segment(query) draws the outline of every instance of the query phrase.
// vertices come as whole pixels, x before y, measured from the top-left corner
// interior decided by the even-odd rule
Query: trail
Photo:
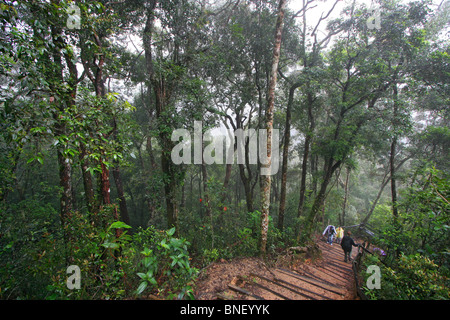
[[[322,258],[314,263],[299,263],[289,267],[278,266],[269,268],[258,258],[250,258],[227,262],[221,262],[214,264],[206,271],[203,280],[197,291],[197,299],[247,300],[354,300],[356,297],[352,264],[344,261],[343,252],[339,244],[330,245],[320,239],[317,243],[322,253]],[[358,253],[353,249],[352,258]]]

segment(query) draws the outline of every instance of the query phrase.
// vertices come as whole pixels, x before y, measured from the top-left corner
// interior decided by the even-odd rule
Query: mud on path
[[[285,263],[274,263],[274,266],[268,267],[260,258],[245,258],[216,262],[212,264],[202,271],[195,290],[195,297],[199,300],[214,300],[218,299],[225,300],[352,300],[356,299],[352,266],[350,262],[344,262],[343,252],[339,244],[330,245],[320,239],[317,243],[322,253],[320,258],[313,263],[309,258],[302,262],[295,262],[289,266]],[[352,258],[356,257],[356,249],[352,253]]]

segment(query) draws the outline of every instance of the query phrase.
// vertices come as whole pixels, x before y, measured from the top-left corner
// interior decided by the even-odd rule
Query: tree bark
[[[394,136],[391,144],[390,155],[390,171],[391,187],[392,209],[394,219],[398,218],[397,199],[396,176],[395,167],[395,158],[397,143],[398,138],[396,133],[394,132]],[[398,110],[398,92],[397,85],[398,84],[394,83],[393,91],[394,97],[394,115],[393,124],[394,130],[396,129],[397,116]]]
[[[204,160],[202,155],[202,162],[201,167],[202,171],[203,189],[204,193],[203,197],[205,202],[206,213],[206,217],[210,220],[211,234],[211,247],[213,250],[214,246],[214,227],[212,211],[210,201],[208,183],[208,176],[206,164]],[[204,149],[202,146],[202,150]]]
[[[272,146],[272,136],[274,112],[275,92],[277,81],[278,66],[280,58],[281,46],[286,0],[280,0],[278,10],[278,15],[275,32],[275,40],[273,52],[273,56],[269,87],[268,90],[268,100],[267,109],[265,115],[267,135],[267,154],[268,164],[262,166],[270,169],[272,156],[271,152]],[[261,176],[262,183],[261,216],[261,234],[260,253],[264,258],[266,255],[266,251],[268,231],[270,202],[271,180],[271,175]]]
[[[116,186],[118,199],[119,199],[120,219],[125,223],[129,225],[130,223],[127,204],[126,199],[124,193],[122,179],[118,160],[114,160],[113,163],[114,165],[112,169],[113,173],[114,181]],[[115,117],[113,115],[113,127],[115,128],[113,132],[113,137],[116,142],[120,145],[118,138],[118,130]]]
[[[342,219],[340,219],[340,225],[345,225],[345,221],[346,207],[348,196],[348,185],[350,172],[350,168],[347,167],[347,171],[345,184],[344,189],[344,198],[342,212]]]
[[[310,150],[310,146],[312,142],[314,129],[315,129],[315,123],[313,114],[312,110],[313,98],[309,91],[307,95],[308,103],[308,118],[310,126],[306,134],[304,150],[302,162],[302,168],[300,190],[300,194],[297,217],[301,217],[303,213],[305,199],[306,185],[306,179],[307,173],[308,161]]]
[[[79,157],[81,165],[82,176],[86,202],[87,208],[90,215],[96,211],[95,206],[95,196],[91,173],[89,171],[89,163],[87,159],[88,156],[85,145],[81,142],[79,150],[80,150]]]
[[[290,135],[291,127],[291,111],[294,98],[294,94],[296,89],[302,85],[299,83],[295,83],[297,84],[292,85],[289,92],[289,96],[286,113],[285,130],[284,137],[283,154],[283,158],[281,176],[280,204],[279,208],[278,221],[277,226],[279,230],[283,231],[284,227],[284,218],[286,201],[287,187],[287,176],[288,162],[290,141],[291,133]]]
[[[68,221],[72,213],[73,207],[72,172],[71,160],[65,153],[65,148],[64,144],[58,144],[57,152],[57,156],[59,171],[59,182],[62,192],[60,199],[60,216],[61,224],[63,229],[64,241],[67,249],[72,239],[71,229],[68,225]],[[67,92],[63,92],[58,88],[51,88],[54,95],[59,95],[61,99],[58,103],[54,116],[55,120],[55,133],[57,137],[67,134],[67,130],[63,115],[75,102],[76,91],[77,71],[67,52],[64,57],[69,68],[69,77],[67,82],[68,88]],[[61,52],[65,45],[62,34],[62,30],[56,26],[52,26],[51,29],[52,40],[54,45],[54,50],[52,54],[54,71],[54,74],[48,76],[53,76],[60,81],[61,84],[64,83],[63,62],[63,56]],[[72,257],[70,252],[66,250],[66,262],[71,263]]]
[[[124,195],[123,185],[120,170],[118,163],[115,163],[115,164],[112,170],[113,170],[113,175],[116,187],[119,200],[120,218],[123,222],[129,225],[130,223],[127,204],[126,199]]]

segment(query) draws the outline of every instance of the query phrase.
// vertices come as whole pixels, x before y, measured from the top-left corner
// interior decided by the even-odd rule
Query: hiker
[[[336,243],[340,244],[342,239],[344,235],[344,229],[342,227],[338,227],[336,230]]]
[[[324,236],[327,236],[327,243],[330,243],[328,244],[332,245],[334,235],[336,234],[336,230],[334,226],[332,225],[328,225],[325,229],[323,233]]]
[[[347,257],[348,255],[348,260],[351,261],[351,256],[352,246],[358,247],[356,246],[358,246],[351,237],[351,232],[347,230],[347,234],[343,237],[341,242],[341,246],[344,252],[344,256],[345,256],[344,262],[347,262]]]

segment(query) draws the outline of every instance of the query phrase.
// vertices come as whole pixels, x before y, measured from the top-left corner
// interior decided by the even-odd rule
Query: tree
[[[248,4],[237,1],[235,6],[226,8],[219,14],[212,18],[216,27],[213,31],[212,38],[212,44],[207,53],[209,58],[206,62],[206,73],[214,90],[214,98],[226,127],[235,131],[239,129],[256,129],[263,128],[263,111],[266,107],[268,82],[271,64],[272,35],[274,31],[274,26],[264,22],[270,19],[274,19],[274,1],[269,2],[257,1],[253,7]],[[259,206],[255,201],[256,186],[259,180],[260,165],[251,164],[247,156],[244,162],[238,164],[239,175],[244,188],[247,211],[252,212]],[[245,154],[249,155],[249,140],[245,139]],[[230,173],[232,166],[228,164],[226,172]]]
[[[280,0],[278,11],[278,16],[276,24],[272,66],[270,77],[270,83],[268,89],[268,102],[265,114],[265,118],[267,134],[267,163],[262,165],[264,167],[270,169],[272,158],[272,137],[275,96],[275,90],[277,82],[278,67],[280,56],[282,36],[286,2],[285,0]],[[270,200],[271,182],[271,176],[268,174],[261,177],[262,182],[261,199],[261,245],[260,250],[262,255],[265,257],[266,253],[267,237],[269,220]]]
[[[197,5],[189,1],[184,0],[164,1],[151,0],[146,2],[145,17],[145,27],[143,31],[143,42],[146,62],[147,84],[147,91],[154,94],[155,112],[159,143],[161,147],[161,169],[164,175],[163,179],[166,204],[166,211],[168,227],[176,226],[176,236],[178,236],[178,208],[177,191],[180,178],[183,175],[179,167],[172,162],[171,154],[174,144],[170,135],[172,131],[182,124],[182,120],[194,115],[194,119],[200,115],[195,110],[183,110],[185,114],[177,113],[179,98],[184,90],[186,91],[201,87],[201,83],[196,80],[194,75],[190,79],[190,67],[195,63],[195,57],[205,50],[200,29],[204,24],[202,12]],[[194,97],[198,100],[201,96],[198,91]],[[161,27],[156,27],[156,21],[161,22]],[[156,39],[162,40],[157,43]]]
[[[323,157],[324,163],[322,181],[320,188],[306,217],[301,236],[305,239],[309,238],[313,230],[315,220],[319,211],[322,207],[325,199],[328,186],[334,173],[346,162],[360,144],[365,125],[367,125],[371,113],[375,112],[375,105],[389,86],[388,74],[384,70],[384,65],[377,62],[375,45],[367,45],[366,35],[362,34],[360,38],[354,36],[350,37],[351,30],[348,26],[357,23],[352,15],[349,22],[345,22],[341,25],[346,29],[347,35],[338,40],[328,54],[328,68],[327,73],[328,85],[327,92],[328,106],[326,107],[327,119],[325,126],[321,128],[317,134],[316,143],[314,152]]]

